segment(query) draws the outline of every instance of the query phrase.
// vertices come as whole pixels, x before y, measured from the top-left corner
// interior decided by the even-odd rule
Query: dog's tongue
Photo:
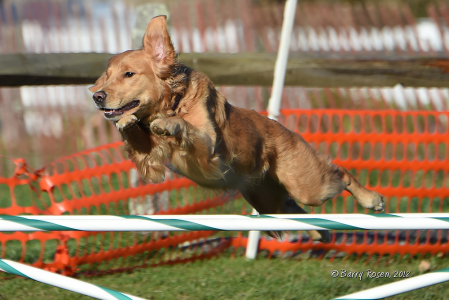
[[[120,108],[116,109],[104,109],[104,113],[105,117],[110,117],[120,115],[124,113],[126,111],[138,106],[140,103],[140,101],[139,100],[135,100],[131,102]]]
[[[107,116],[114,116],[123,114],[123,109],[119,109],[115,110],[109,109],[110,110],[105,110],[104,115]]]

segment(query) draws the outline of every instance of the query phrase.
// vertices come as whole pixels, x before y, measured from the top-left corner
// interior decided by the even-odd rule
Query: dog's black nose
[[[103,102],[106,98],[107,96],[105,92],[103,91],[97,91],[93,96],[93,101],[94,99],[95,103],[99,104]]]

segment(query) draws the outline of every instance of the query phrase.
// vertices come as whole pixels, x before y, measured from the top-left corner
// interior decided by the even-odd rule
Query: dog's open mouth
[[[118,116],[129,110],[138,106],[139,106],[140,102],[140,100],[135,100],[117,109],[103,108],[101,108],[99,109],[104,111],[104,116],[108,118],[115,117],[113,116]]]

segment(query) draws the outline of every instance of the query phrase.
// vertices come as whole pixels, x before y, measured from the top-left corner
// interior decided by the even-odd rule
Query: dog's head
[[[175,52],[166,28],[166,16],[159,16],[152,19],[148,24],[145,35],[143,39],[143,48],[139,50],[132,50],[116,55],[110,59],[109,64],[107,69],[89,90],[94,93],[93,98],[98,109],[104,111],[105,118],[113,121],[117,121],[125,115],[134,114],[140,119],[147,116],[160,109],[164,101],[170,101],[170,89],[165,80],[171,76],[171,72],[175,63]]]

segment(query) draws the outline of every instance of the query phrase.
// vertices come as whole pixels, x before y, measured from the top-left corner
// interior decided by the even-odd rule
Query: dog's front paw
[[[181,133],[183,126],[180,120],[179,119],[169,118],[165,118],[163,119],[157,119],[152,122],[150,126],[150,129],[154,134],[164,136],[177,136]]]
[[[117,129],[121,132],[130,130],[130,129],[136,125],[138,121],[139,121],[135,115],[128,115],[118,120],[115,124]]]

